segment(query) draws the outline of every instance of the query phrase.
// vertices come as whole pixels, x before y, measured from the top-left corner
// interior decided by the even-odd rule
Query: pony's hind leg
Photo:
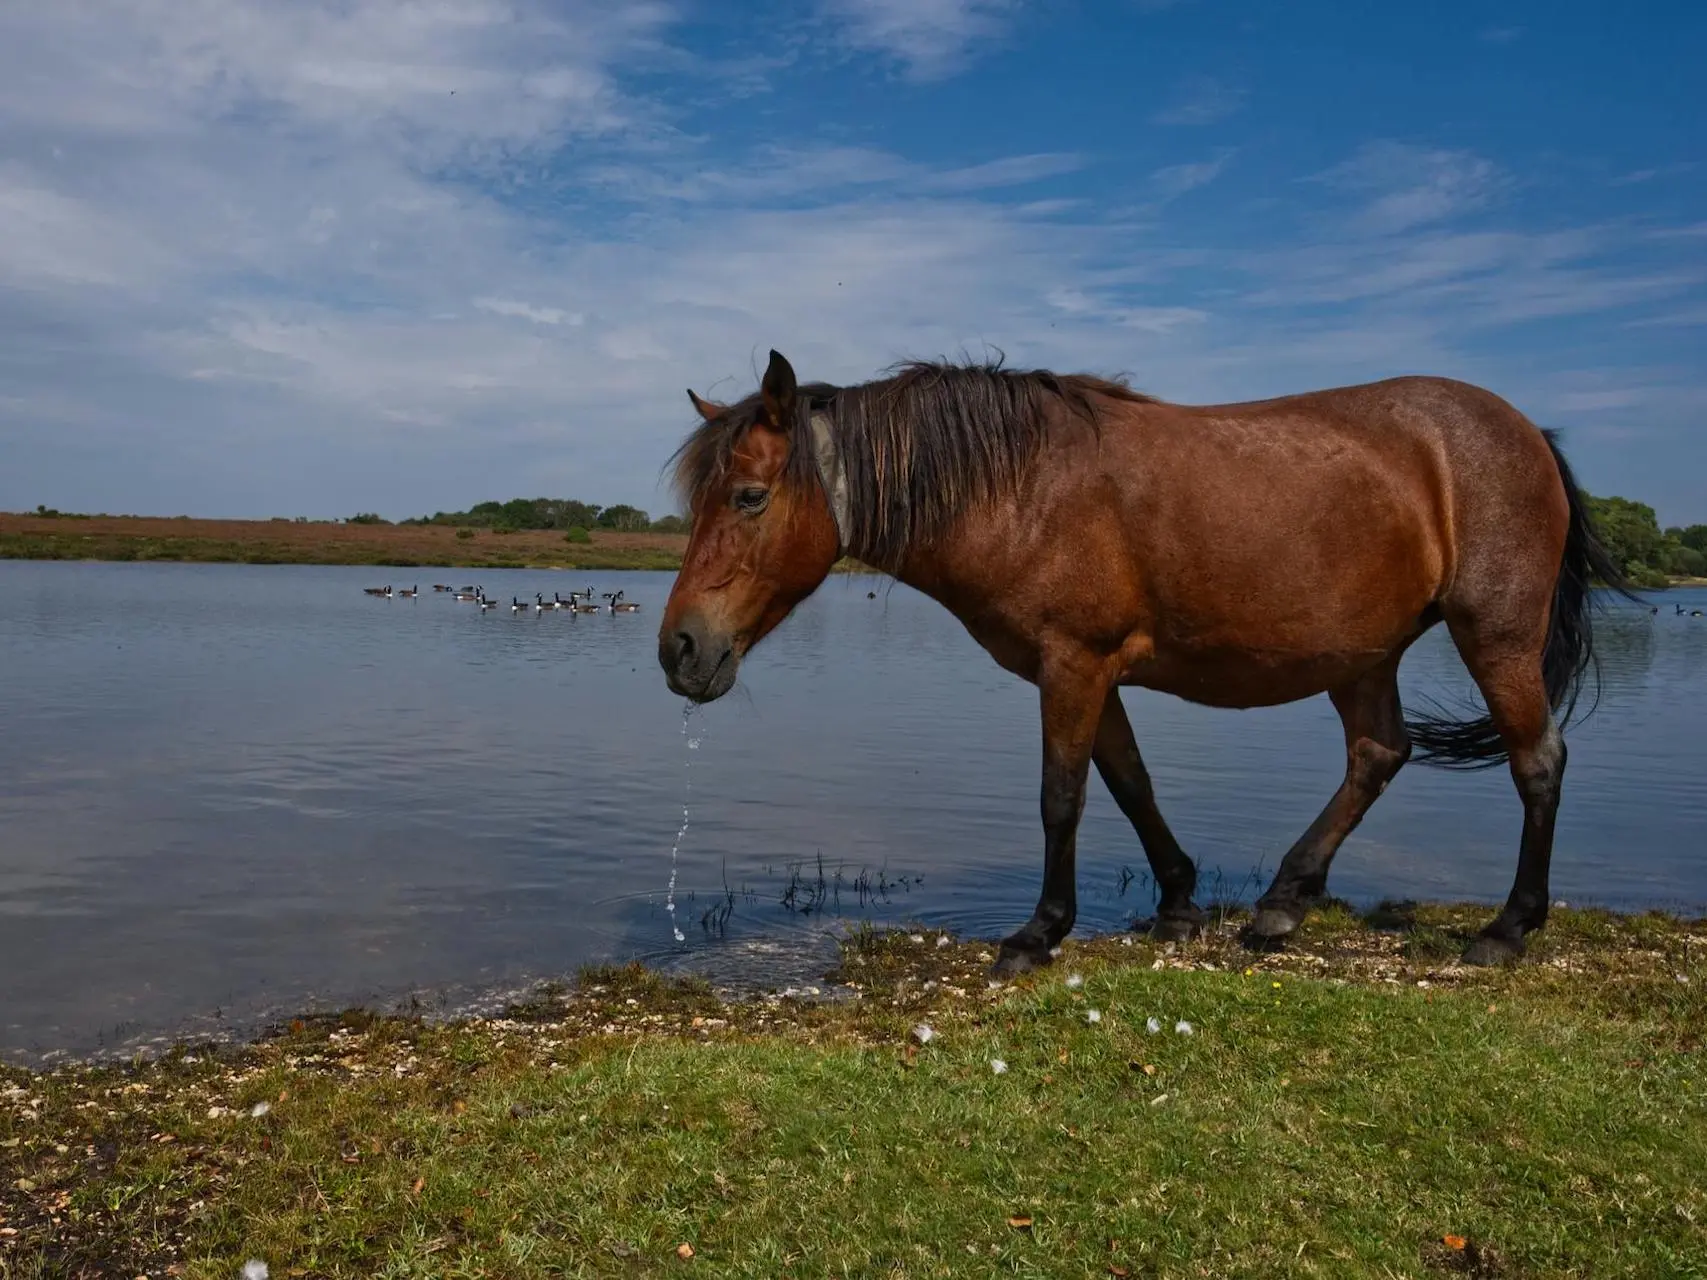
[[[1547,697],[1539,653],[1490,656],[1476,654],[1461,642],[1460,650],[1485,699],[1491,718],[1506,747],[1513,779],[1525,809],[1517,872],[1505,907],[1466,950],[1463,959],[1467,964],[1488,965],[1514,960],[1524,952],[1526,934],[1543,927],[1548,915],[1550,860],[1567,751]]]
[[[1295,931],[1303,921],[1309,902],[1325,894],[1328,870],[1336,851],[1409,757],[1411,748],[1397,688],[1397,672],[1402,650],[1351,683],[1329,692],[1344,727],[1347,757],[1345,779],[1326,807],[1285,855],[1268,890],[1259,898],[1250,931],[1256,938],[1273,942]]]
[[[1201,930],[1206,916],[1192,901],[1196,885],[1196,868],[1180,846],[1157,807],[1152,786],[1117,688],[1108,691],[1097,730],[1092,759],[1117,804],[1132,824],[1143,847],[1161,896],[1150,935],[1160,940],[1186,941]]]

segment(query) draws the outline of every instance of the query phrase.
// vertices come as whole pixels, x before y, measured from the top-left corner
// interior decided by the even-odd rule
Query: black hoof
[[[1200,918],[1172,916],[1166,917],[1157,916],[1151,923],[1148,930],[1148,935],[1153,941],[1180,943],[1191,941],[1201,934],[1205,922]]]
[[[1014,945],[1006,941],[1000,947],[997,958],[992,967],[992,971],[996,976],[1012,977],[1046,967],[1053,961],[1048,950],[1026,945]]]
[[[1303,919],[1302,909],[1279,907],[1261,907],[1249,924],[1249,932],[1256,938],[1269,942],[1276,942],[1289,936],[1299,928]]]
[[[1462,962],[1468,966],[1489,967],[1514,963],[1524,954],[1524,944],[1522,940],[1515,940],[1480,934],[1463,953]]]

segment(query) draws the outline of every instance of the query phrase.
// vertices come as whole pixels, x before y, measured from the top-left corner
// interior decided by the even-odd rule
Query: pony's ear
[[[695,409],[706,422],[712,421],[719,417],[726,411],[726,407],[699,397],[690,387],[687,393]]]
[[[787,430],[793,425],[797,394],[797,381],[792,367],[782,355],[773,349],[770,353],[770,360],[761,385],[761,397],[770,425],[779,430]]]

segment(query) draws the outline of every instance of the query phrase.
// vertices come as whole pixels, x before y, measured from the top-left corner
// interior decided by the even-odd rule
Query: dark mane
[[[878,567],[893,567],[910,548],[930,541],[967,509],[1013,490],[1037,456],[1057,408],[1095,428],[1102,418],[1098,398],[1147,403],[1155,401],[1120,382],[1091,376],[1005,369],[997,363],[910,362],[897,367],[890,376],[851,388],[809,383],[799,388],[800,429],[811,412],[827,413],[845,470],[852,520],[847,551]],[[674,457],[676,486],[690,513],[705,494],[726,481],[734,449],[760,416],[762,400],[756,392],[693,432]],[[786,478],[790,485],[819,484],[812,450],[797,439],[790,449]]]

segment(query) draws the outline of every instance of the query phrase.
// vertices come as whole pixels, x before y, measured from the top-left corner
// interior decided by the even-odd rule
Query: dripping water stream
[[[685,942],[685,936],[676,921],[675,891],[678,877],[680,849],[689,826],[692,795],[692,770],[693,752],[699,749],[703,736],[690,736],[689,731],[696,704],[689,701],[684,708],[681,732],[685,745],[684,758],[684,782],[682,820],[671,851],[671,864],[666,899],[666,909],[670,919],[670,927],[676,942]]]

